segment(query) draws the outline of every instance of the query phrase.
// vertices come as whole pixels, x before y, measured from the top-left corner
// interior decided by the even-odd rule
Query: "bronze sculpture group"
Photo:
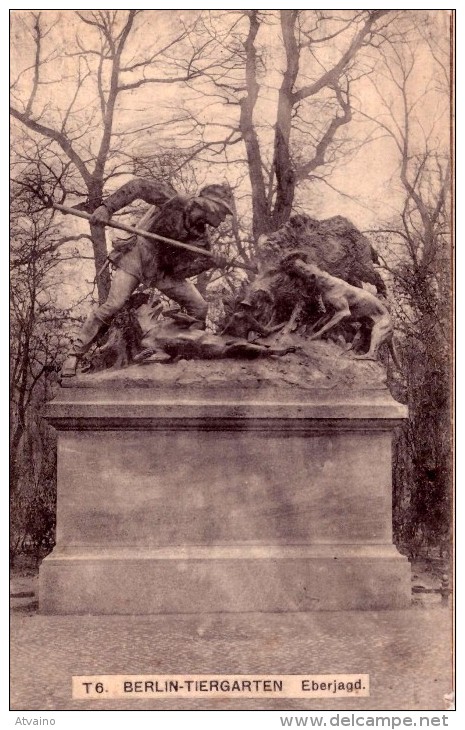
[[[295,215],[278,231],[258,241],[258,271],[242,284],[239,294],[224,301],[224,317],[216,332],[206,331],[208,304],[190,279],[208,269],[225,267],[226,261],[212,250],[207,226],[217,228],[235,209],[232,193],[227,185],[208,185],[193,197],[181,196],[169,185],[136,179],[119,188],[90,217],[92,224],[111,225],[111,215],[136,199],[141,199],[152,205],[137,226],[153,235],[150,240],[139,234],[118,243],[109,258],[115,269],[107,301],[89,315],[63,365],[62,378],[76,375],[77,366],[95,341],[99,344],[89,366],[91,370],[155,361],[161,362],[195,358],[281,356],[295,351],[298,345],[289,338],[295,333],[309,341],[331,335],[347,350],[352,349],[356,358],[375,360],[382,345],[387,343],[396,366],[398,362],[394,348],[392,319],[386,306],[380,299],[386,292],[384,282],[375,266],[376,256],[368,241],[347,219],[340,217],[319,221],[305,215]],[[162,293],[179,305],[175,311],[167,309],[154,293],[148,295],[147,287]],[[181,250],[167,243],[166,238],[195,246]]]

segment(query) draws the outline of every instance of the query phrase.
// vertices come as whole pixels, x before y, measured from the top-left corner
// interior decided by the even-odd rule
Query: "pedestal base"
[[[410,566],[392,545],[391,474],[391,431],[406,416],[406,408],[394,401],[385,387],[362,391],[307,389],[280,386],[279,391],[256,385],[254,390],[224,381],[204,387],[178,381],[173,387],[133,383],[127,369],[124,382],[103,383],[85,379],[83,387],[64,388],[47,410],[47,418],[58,429],[58,481],[57,546],[40,568],[40,608],[47,613],[155,614],[159,613],[262,612],[399,608],[410,602]]]
[[[410,593],[410,564],[391,545],[381,546],[340,546],[205,548],[144,550],[129,548],[98,551],[80,549],[56,551],[42,563],[40,579],[40,609],[46,613],[151,614],[232,612],[287,612],[360,609],[369,610],[404,607],[408,605]]]

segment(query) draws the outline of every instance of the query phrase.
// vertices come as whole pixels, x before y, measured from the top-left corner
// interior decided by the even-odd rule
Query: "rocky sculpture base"
[[[179,362],[172,365],[154,364],[71,379],[47,408],[46,416],[58,432],[58,493],[57,546],[40,568],[40,609],[48,613],[138,614],[260,611],[265,612],[390,608],[406,606],[410,600],[410,566],[392,544],[391,515],[391,434],[407,413],[405,407],[394,401],[386,388],[381,365],[334,356],[338,348],[328,343],[312,342],[313,360],[305,366],[296,354],[264,361]]]

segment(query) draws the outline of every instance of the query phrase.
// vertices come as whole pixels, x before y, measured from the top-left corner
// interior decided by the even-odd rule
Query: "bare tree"
[[[55,516],[55,477],[54,436],[41,417],[41,406],[51,395],[56,384],[63,351],[68,343],[68,330],[73,320],[71,308],[60,306],[56,291],[61,283],[61,267],[66,256],[67,237],[63,237],[51,211],[44,208],[34,189],[32,168],[12,184],[10,205],[11,217],[10,354],[10,491],[12,523],[10,536],[11,557],[28,546],[38,555],[52,546]]]
[[[102,203],[106,186],[116,177],[132,172],[131,144],[141,133],[157,126],[157,122],[139,123],[131,118],[131,125],[121,123],[124,100],[136,90],[152,85],[179,83],[193,78],[200,73],[197,64],[199,52],[195,47],[183,45],[189,29],[183,28],[157,44],[155,35],[149,47],[139,50],[137,40],[144,22],[144,11],[133,10],[123,11],[98,10],[73,13],[72,19],[76,29],[72,43],[67,48],[55,49],[52,37],[60,23],[70,20],[59,15],[53,22],[51,14],[17,12],[13,20],[23,25],[22,32],[30,32],[35,55],[30,66],[18,70],[11,89],[12,102],[11,113],[13,118],[40,138],[49,139],[71,165],[76,175],[76,188],[71,192],[87,197],[87,210],[91,212]],[[91,226],[91,232],[96,272],[100,272],[97,283],[99,300],[103,301],[108,293],[110,281],[109,269],[105,265],[107,250],[104,230],[99,226]],[[52,74],[55,67],[70,71],[58,78]]]
[[[212,122],[203,123],[197,109],[190,109],[189,114],[192,125],[189,135],[195,130],[202,135],[200,141],[192,153],[206,156],[213,163],[224,155],[229,161],[246,162],[252,195],[252,229],[255,240],[262,234],[276,230],[288,220],[294,204],[297,187],[313,179],[316,170],[321,172],[344,152],[343,128],[352,121],[352,89],[359,79],[372,72],[377,47],[384,42],[395,14],[387,10],[357,11],[315,11],[281,10],[277,17],[275,11],[248,10],[230,12],[226,29],[223,16],[211,12],[203,16],[195,31],[216,48],[216,65],[210,65],[203,73],[212,83],[202,86],[194,80],[190,86],[204,96],[205,104],[218,109],[220,115],[213,125],[218,135],[212,135]],[[275,70],[276,56],[279,60],[279,72]],[[245,149],[245,160],[241,154],[241,149]],[[273,43],[266,43],[270,35]]]
[[[398,158],[397,178],[400,188],[398,217],[379,229],[376,236],[384,267],[391,282],[392,298],[403,358],[404,375],[401,393],[409,405],[410,418],[397,441],[395,479],[395,517],[399,534],[414,550],[442,541],[443,548],[448,545],[451,514],[450,505],[451,444],[450,433],[451,327],[451,215],[450,197],[451,181],[450,148],[451,111],[450,106],[449,49],[447,35],[427,22],[421,27],[423,36],[407,43],[386,45],[382,51],[382,60],[379,70],[385,78],[384,93],[377,96],[378,113],[374,119],[391,141]],[[421,75],[424,53],[433,64],[433,72],[425,83]]]

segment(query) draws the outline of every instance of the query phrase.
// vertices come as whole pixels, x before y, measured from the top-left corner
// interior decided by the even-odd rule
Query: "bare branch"
[[[350,62],[364,43],[367,36],[371,33],[373,26],[378,19],[390,12],[389,10],[372,10],[363,26],[353,38],[348,48],[336,64],[316,81],[304,87],[293,94],[293,102],[294,104],[308,97],[316,94],[324,88],[335,84]]]
[[[91,177],[89,172],[84,162],[74,149],[71,143],[64,133],[56,130],[32,119],[25,113],[18,110],[10,106],[10,111],[11,115],[31,130],[48,138],[56,142],[67,155],[71,161],[75,164],[86,184],[90,183]]]
[[[342,92],[337,86],[334,90],[337,99],[343,111],[343,115],[334,118],[316,146],[315,153],[311,160],[297,168],[296,173],[296,178],[300,180],[304,179],[318,167],[324,165],[325,161],[325,156],[330,145],[333,142],[337,132],[340,127],[349,123],[352,118],[352,113],[350,103],[348,100],[348,94],[346,94],[346,99],[344,99]]]
[[[135,82],[118,85],[118,91],[125,91],[138,88],[144,85],[153,83],[158,84],[170,84],[188,81],[200,75],[200,72],[193,72],[192,74],[181,77],[145,77]]]

